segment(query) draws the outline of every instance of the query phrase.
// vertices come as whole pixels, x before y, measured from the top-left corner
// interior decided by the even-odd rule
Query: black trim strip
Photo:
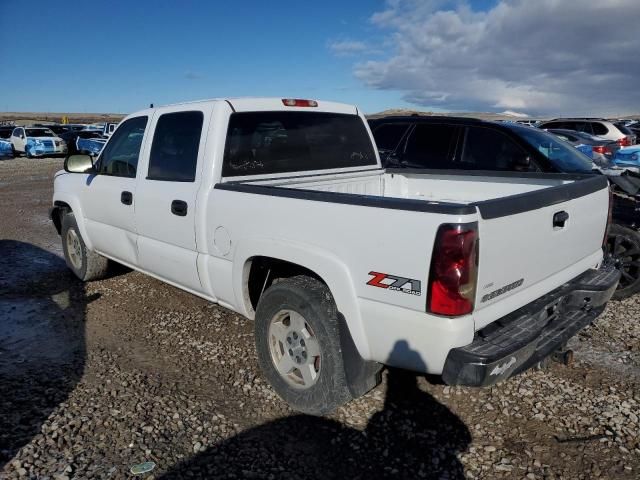
[[[433,203],[422,200],[385,197],[334,192],[327,192],[304,189],[298,189],[270,186],[251,185],[239,183],[217,183],[214,188],[220,190],[297,199],[362,206],[399,210],[457,215],[470,215],[476,213],[476,208],[471,205],[447,203],[443,202]]]
[[[236,111],[234,107],[229,100],[225,100],[225,102],[229,105],[232,110],[233,113],[236,113]]]
[[[483,219],[493,219],[517,214],[542,208],[585,196],[608,187],[608,182],[605,176],[597,175],[590,175],[586,178],[567,184],[500,198],[477,202],[473,205],[477,206]]]

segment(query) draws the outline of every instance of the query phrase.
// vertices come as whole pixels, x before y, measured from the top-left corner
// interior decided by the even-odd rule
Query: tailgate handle
[[[555,213],[553,217],[553,227],[556,228],[564,228],[566,222],[569,218],[569,214],[565,211],[562,211]]]

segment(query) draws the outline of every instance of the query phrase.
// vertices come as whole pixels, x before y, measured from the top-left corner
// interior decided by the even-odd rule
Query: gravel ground
[[[139,478],[515,478],[596,478],[635,479],[640,475],[640,297],[610,303],[598,322],[571,342],[577,358],[571,367],[552,364],[544,370],[531,371],[489,389],[450,388],[434,380],[395,370],[385,370],[383,383],[367,395],[339,409],[333,416],[319,418],[296,414],[281,401],[261,377],[257,367],[250,322],[229,311],[136,272],[117,267],[108,279],[83,285],[68,272],[61,257],[60,240],[47,218],[54,172],[62,166],[59,159],[0,161],[0,478],[38,479],[131,478],[130,466],[147,461],[155,462],[155,469]]]

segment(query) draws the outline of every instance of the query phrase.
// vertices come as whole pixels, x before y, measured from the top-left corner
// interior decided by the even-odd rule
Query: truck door
[[[102,151],[96,163],[97,175],[88,175],[81,194],[83,210],[87,231],[95,249],[99,252],[128,264],[137,265],[137,238],[134,214],[136,202],[136,175],[138,171],[138,163],[148,121],[147,116],[137,116],[129,119],[122,123]]]
[[[196,198],[202,175],[203,157],[210,107],[196,107],[188,111],[181,111],[166,111],[154,117],[152,141],[146,164],[147,168],[146,177],[139,180],[136,208],[136,224],[139,235],[138,244],[140,259],[139,264],[143,269],[168,281],[200,293],[202,288],[197,269],[196,226]]]

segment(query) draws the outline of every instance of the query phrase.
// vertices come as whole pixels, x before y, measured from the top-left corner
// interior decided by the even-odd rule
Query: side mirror
[[[71,173],[95,173],[94,169],[93,160],[90,155],[82,154],[76,154],[74,155],[70,155],[65,158],[64,165],[64,171]]]

